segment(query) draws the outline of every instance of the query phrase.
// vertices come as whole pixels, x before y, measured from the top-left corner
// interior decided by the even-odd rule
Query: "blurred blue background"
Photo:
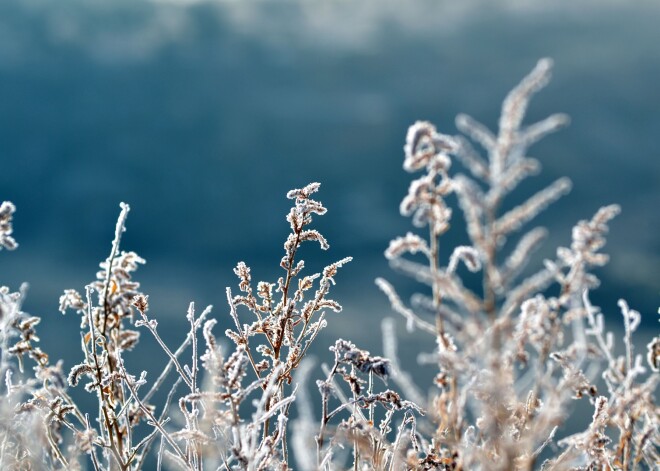
[[[536,268],[560,244],[569,244],[571,226],[606,204],[620,202],[624,212],[614,221],[607,249],[612,262],[598,273],[604,284],[591,298],[605,310],[610,327],[621,323],[615,300],[622,296],[645,316],[646,334],[657,331],[660,270],[660,159],[657,151],[660,134],[660,3],[653,1],[390,1],[197,1],[3,0],[0,4],[0,200],[12,200],[17,206],[14,225],[19,251],[0,254],[0,282],[16,289],[23,280],[31,285],[25,309],[44,318],[40,331],[47,352],[66,359],[67,368],[79,359],[77,317],[58,313],[58,297],[66,287],[82,290],[108,255],[121,200],[132,205],[122,249],[135,251],[149,262],[136,274],[168,341],[181,340],[188,303],[213,304],[222,326],[229,326],[224,287],[236,285],[232,269],[240,259],[253,267],[253,280],[275,280],[288,228],[286,191],[315,180],[323,183],[319,196],[329,210],[316,224],[332,245],[328,254],[311,245],[302,251],[310,270],[351,254],[355,261],[340,272],[334,297],[344,304],[344,313],[329,316],[329,329],[319,338],[316,353],[329,358],[328,346],[340,335],[380,353],[379,320],[393,314],[372,280],[385,275],[405,292],[411,285],[389,269],[382,255],[390,239],[409,231],[410,222],[397,213],[411,177],[402,170],[402,148],[407,127],[419,118],[433,121],[441,132],[455,133],[454,115],[465,111],[494,129],[503,97],[544,55],[556,60],[553,82],[533,100],[527,123],[559,111],[571,115],[572,125],[531,149],[545,168],[516,193],[518,202],[557,177],[568,175],[575,189],[539,219],[553,234],[533,263]],[[464,239],[460,211],[455,211],[454,229],[443,242],[445,264],[451,247]],[[402,334],[402,356],[419,349],[413,338]],[[154,359],[146,354],[134,361],[147,365]]]

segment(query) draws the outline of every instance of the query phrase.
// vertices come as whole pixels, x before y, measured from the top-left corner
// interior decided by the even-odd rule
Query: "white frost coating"
[[[487,127],[470,116],[466,114],[459,114],[456,118],[455,123],[458,129],[472,139],[480,144],[483,148],[489,152],[492,152],[495,148],[497,138]]]
[[[429,165],[434,159],[438,160],[437,164],[439,169],[448,170],[451,164],[450,159],[444,153],[451,152],[457,148],[457,144],[451,136],[439,134],[431,123],[424,121],[418,121],[408,129],[404,151],[405,158],[403,166],[406,171],[413,172],[421,169]]]
[[[409,232],[403,237],[399,237],[391,241],[388,248],[385,252],[385,257],[388,259],[396,258],[405,253],[415,254],[420,252],[430,257],[430,250],[426,241],[419,236],[410,232]]]
[[[508,212],[495,222],[495,233],[499,235],[503,235],[521,228],[523,224],[529,221],[535,217],[550,204],[566,193],[571,190],[571,183],[569,179],[565,178],[561,178],[543,190],[534,195],[524,203]]]
[[[454,250],[450,258],[449,264],[447,268],[447,274],[453,274],[457,267],[459,260],[463,261],[470,272],[476,272],[481,269],[481,263],[480,256],[477,250],[469,246],[457,246]]]
[[[17,248],[18,244],[12,236],[13,231],[12,220],[12,216],[16,209],[13,203],[4,200],[0,206],[0,251],[3,247],[8,250],[13,250]]]

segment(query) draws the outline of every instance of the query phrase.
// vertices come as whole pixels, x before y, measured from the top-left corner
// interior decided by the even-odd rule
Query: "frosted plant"
[[[396,311],[404,316],[408,330],[421,330],[435,336],[438,346],[433,353],[420,356],[421,361],[436,364],[440,370],[434,381],[439,390],[426,401],[393,357],[393,378],[407,395],[425,406],[431,421],[418,423],[422,453],[409,451],[420,469],[533,469],[550,442],[566,448],[557,458],[544,461],[543,469],[635,469],[643,464],[650,467],[658,463],[658,413],[654,400],[657,372],[646,377],[641,355],[633,356],[632,334],[639,324],[639,314],[620,303],[624,318],[626,356],[615,357],[612,336],[605,333],[603,318],[588,304],[587,291],[598,286],[598,280],[589,270],[607,263],[608,257],[598,251],[604,246],[609,221],[620,211],[617,205],[602,207],[592,219],[575,225],[570,248],[558,248],[556,257],[527,279],[519,279],[531,255],[548,233],[538,226],[521,235],[513,249],[506,250],[506,241],[545,208],[570,189],[570,182],[563,177],[507,212],[500,212],[503,199],[524,179],[539,172],[540,163],[526,154],[530,145],[569,122],[566,116],[558,113],[527,127],[522,122],[531,97],[550,81],[551,60],[543,59],[504,100],[497,135],[467,115],[457,116],[457,128],[487,151],[484,159],[466,137],[441,135],[430,122],[417,122],[409,129],[404,148],[404,170],[425,173],[411,183],[408,194],[401,203],[401,214],[413,217],[413,226],[428,227],[429,240],[412,233],[393,240],[385,253],[393,268],[431,286],[432,297],[416,293],[407,307],[391,284],[381,278],[376,280]],[[456,192],[471,245],[454,248],[444,268],[440,261],[440,236],[447,230],[452,213],[445,196]],[[558,428],[565,424],[574,398],[587,397],[597,410],[586,432],[555,441]],[[482,289],[474,290],[464,286],[457,270],[461,261],[470,271],[482,273]],[[449,173],[452,156],[460,160],[471,176]],[[600,395],[597,374],[604,359],[607,365],[602,375],[609,396]],[[657,340],[648,345],[648,361],[653,369],[657,363]],[[396,352],[391,325],[386,337],[392,357]],[[423,264],[404,257],[420,253],[427,262]],[[560,286],[556,296],[545,294],[553,282]],[[608,436],[617,429],[620,437],[615,447]]]
[[[266,469],[285,468],[289,460],[287,425],[290,407],[296,396],[295,387],[290,386],[295,372],[314,341],[327,324],[326,315],[328,311],[341,312],[341,305],[328,297],[339,269],[351,260],[349,256],[327,266],[319,273],[303,276],[304,261],[297,259],[298,250],[304,242],[317,242],[324,251],[329,248],[328,242],[318,231],[309,228],[313,215],[324,215],[326,211],[322,204],[310,197],[319,190],[319,183],[311,183],[303,188],[290,191],[286,196],[295,202],[287,217],[290,227],[290,233],[284,245],[285,253],[279,265],[285,272],[275,283],[259,282],[255,293],[252,285],[251,270],[241,261],[234,271],[239,280],[240,295],[233,295],[231,289],[227,287],[227,298],[235,328],[225,331],[236,347],[227,361],[223,360],[211,331],[214,321],[210,321],[203,327],[207,350],[202,358],[210,375],[211,384],[222,385],[225,391],[220,397],[228,411],[214,428],[215,433],[225,437],[224,445],[215,449],[215,453],[226,466],[232,469]],[[259,393],[251,422],[244,422],[239,416],[241,404],[256,389]],[[200,400],[220,401],[217,393],[202,393]],[[240,321],[242,309],[252,317],[248,324]],[[242,385],[242,378],[252,378],[248,386]]]
[[[395,269],[429,286],[429,294],[414,294],[408,304],[387,280],[376,280],[410,330],[432,336],[436,344],[432,352],[419,354],[419,360],[437,367],[431,391],[426,395],[398,359],[394,320],[383,320],[384,356],[374,355],[341,338],[331,348],[333,363],[321,366],[319,414],[315,416],[308,385],[314,367],[307,353],[327,324],[326,313],[342,311],[340,303],[329,297],[338,272],[351,258],[343,258],[316,273],[304,275],[305,265],[298,255],[301,244],[313,241],[326,251],[329,242],[310,224],[327,210],[312,197],[320,187],[316,182],[286,194],[294,202],[287,218],[290,228],[280,265],[283,273],[276,281],[253,283],[251,269],[242,261],[236,267],[238,294],[227,288],[229,346],[215,337],[211,306],[199,312],[191,302],[185,317],[190,328],[175,350],[163,341],[156,318],[149,311],[149,299],[133,276],[145,261],[133,252],[119,250],[130,207],[122,203],[109,256],[85,291],[65,290],[59,301],[62,313],[72,310],[79,314],[81,362],[65,371],[62,361],[52,362],[40,346],[36,329],[41,319],[21,310],[27,286],[16,292],[0,286],[0,434],[0,469],[21,469],[124,471],[156,468],[234,470],[335,470],[351,464],[353,470],[629,470],[657,468],[660,461],[660,416],[656,402],[660,360],[660,336],[656,336],[641,353],[632,342],[642,315],[619,300],[623,326],[622,348],[618,349],[599,308],[591,304],[588,294],[600,284],[592,269],[607,264],[608,256],[602,252],[609,223],[621,211],[617,205],[605,206],[573,228],[571,243],[526,278],[521,278],[532,253],[548,234],[544,228],[534,228],[522,234],[511,248],[506,242],[571,187],[567,179],[559,179],[510,211],[501,211],[503,200],[522,180],[538,172],[541,164],[526,155],[529,146],[569,121],[561,113],[526,127],[522,122],[531,97],[549,81],[551,62],[545,58],[505,99],[497,135],[467,115],[457,117],[458,128],[487,152],[483,158],[466,137],[440,134],[430,122],[416,122],[406,135],[404,170],[421,175],[412,182],[399,210],[426,234],[409,233],[392,241],[384,254]],[[154,337],[162,352],[163,368],[154,379],[130,373],[125,360],[140,347],[141,332]],[[455,193],[471,242],[447,251],[441,242],[454,216],[447,199]],[[0,249],[18,247],[12,236],[13,203],[0,205]],[[577,398],[592,406],[594,415],[579,428],[568,422]],[[85,408],[73,398],[69,388],[93,395],[97,405]],[[474,287],[460,278],[466,269],[481,277],[481,287]],[[458,159],[472,176],[452,172],[453,158]]]
[[[85,423],[84,416],[69,396],[62,361],[52,364],[47,353],[40,348],[36,328],[41,319],[24,312],[22,306],[27,290],[25,283],[19,292],[11,292],[7,286],[0,286],[0,375],[4,380],[0,402],[0,468],[5,469],[78,469],[79,449],[75,441],[68,443],[63,440],[66,429],[74,429],[74,423]],[[15,209],[12,203],[4,202],[0,208],[1,222],[0,241],[7,249],[14,249],[18,244],[11,237],[11,216]]]
[[[235,297],[228,287],[229,314],[236,328],[225,331],[235,348],[226,355],[212,332],[216,319],[208,319],[211,307],[198,314],[192,302],[186,317],[191,328],[178,349],[172,351],[158,334],[158,322],[148,314],[150,302],[132,276],[144,260],[133,252],[119,251],[129,209],[122,202],[110,254],[83,295],[74,290],[66,290],[60,299],[60,311],[75,310],[80,316],[82,362],[72,367],[66,378],[60,361],[53,367],[39,347],[35,328],[40,319],[20,311],[24,293],[10,293],[7,287],[0,288],[1,342],[0,372],[5,378],[6,391],[0,405],[0,459],[3,469],[75,469],[87,463],[97,470],[142,470],[151,452],[157,459],[157,465],[196,470],[215,468],[261,470],[288,467],[287,426],[290,408],[296,397],[291,377],[326,323],[326,311],[341,312],[341,305],[328,297],[340,268],[351,260],[349,256],[325,267],[320,273],[303,276],[304,262],[296,257],[300,245],[315,240],[325,251],[329,246],[324,236],[310,227],[313,215],[325,215],[326,209],[311,197],[319,188],[318,182],[287,194],[295,202],[287,217],[291,231],[284,245],[285,253],[280,264],[285,274],[274,283],[260,282],[253,293],[250,270],[242,261],[235,268],[241,294]],[[140,328],[150,332],[162,349],[167,364],[150,385],[145,371],[136,377],[127,370],[124,355],[139,346]],[[81,410],[66,391],[81,386],[96,397],[98,406],[94,411]],[[2,204],[3,243],[8,249],[17,246],[10,236],[13,204]],[[172,372],[176,374],[164,404],[158,406],[153,400]],[[24,374],[26,357],[34,363],[34,375]],[[241,321],[243,308],[253,317],[248,324]],[[191,360],[185,363],[181,357],[187,351]],[[375,373],[384,372],[384,362]]]
[[[398,469],[406,464],[405,450],[409,447],[418,449],[416,430],[417,418],[425,412],[412,401],[402,399],[399,393],[389,388],[379,391],[374,382],[374,377],[380,378],[384,384],[391,374],[391,364],[389,360],[357,348],[353,343],[339,338],[330,349],[334,354],[334,364],[329,369],[324,365],[326,379],[316,381],[322,399],[320,427],[315,437],[317,446],[316,463],[301,461],[304,469],[333,469],[344,461],[341,451],[345,444],[353,447],[353,469]],[[349,394],[336,382],[339,378],[348,386]],[[331,397],[338,398],[338,403],[334,408],[330,407]],[[399,426],[396,425],[397,415],[401,416]],[[380,412],[380,419],[377,423],[377,412]]]

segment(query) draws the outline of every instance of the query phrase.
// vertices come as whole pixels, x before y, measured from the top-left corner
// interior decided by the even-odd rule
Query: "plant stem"
[[[434,279],[432,288],[433,292],[433,306],[438,311],[442,301],[442,297],[439,284],[437,280],[439,271],[439,235],[436,234],[432,224],[430,226],[430,268]],[[436,327],[439,338],[445,348],[449,346],[445,336],[444,321],[440,313],[436,311]]]

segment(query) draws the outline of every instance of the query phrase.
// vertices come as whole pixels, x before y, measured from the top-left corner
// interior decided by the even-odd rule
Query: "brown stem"
[[[322,461],[321,457],[324,440],[324,434],[329,420],[328,413],[328,399],[329,393],[327,388],[339,365],[339,363],[336,359],[331,371],[330,371],[326,380],[326,387],[323,388],[322,393],[322,412],[321,423],[319,433],[316,438],[317,446],[317,466],[320,466]]]
[[[96,340],[93,321],[91,297],[91,287],[88,286],[86,291],[87,299],[87,313],[90,332],[91,347],[96,376],[96,384],[98,392],[98,396],[102,412],[105,428],[108,434],[111,449],[120,468],[122,471],[126,467],[121,458],[121,454],[117,448],[115,441],[112,424],[108,413],[106,396],[101,383],[103,377],[96,350]],[[103,345],[107,352],[107,343],[104,337]],[[108,358],[110,358],[109,351]]]
[[[490,321],[494,320],[496,316],[496,310],[495,291],[493,287],[492,274],[495,269],[496,247],[496,234],[494,234],[496,208],[500,204],[496,200],[491,206],[487,208],[486,215],[486,235],[487,233],[485,252],[485,261],[483,273],[484,310],[487,314]]]
[[[445,337],[444,321],[438,310],[442,301],[442,296],[438,282],[439,262],[439,235],[435,233],[432,223],[430,226],[430,241],[431,245],[430,250],[430,267],[434,280],[432,288],[433,292],[433,302],[434,308],[438,311],[436,315],[436,326],[438,333],[438,335],[445,348],[449,347],[448,341]]]
[[[275,359],[279,359],[280,352],[284,337],[284,332],[288,318],[286,313],[290,283],[292,279],[292,270],[295,260],[295,256],[300,243],[300,235],[302,231],[302,224],[301,227],[295,230],[296,239],[288,259],[287,262],[287,272],[282,298],[281,307],[282,311],[281,314],[283,314],[280,321],[280,336],[275,340],[274,349]]]
[[[296,239],[287,261],[287,274],[283,290],[281,306],[280,333],[279,337],[274,341],[274,354],[275,360],[279,360],[281,348],[284,340],[285,330],[288,319],[287,307],[289,286],[292,279],[292,271],[296,253],[300,243],[300,235],[302,231],[303,223],[300,227],[295,229]],[[264,440],[268,436],[270,419],[269,417],[264,423],[263,436]],[[270,397],[266,403],[266,411],[269,410]]]

